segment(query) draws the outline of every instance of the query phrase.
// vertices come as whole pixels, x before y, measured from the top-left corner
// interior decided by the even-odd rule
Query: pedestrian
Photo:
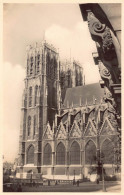
[[[33,181],[33,186],[35,186],[35,181]]]
[[[50,186],[50,180],[48,180],[48,186]]]
[[[96,184],[99,184],[99,180],[98,177],[96,182],[98,183]]]
[[[22,188],[20,184],[17,191],[19,192],[22,192]]]
[[[79,180],[77,180],[77,185],[79,188]]]
[[[75,185],[75,179],[73,179],[73,185]]]
[[[56,186],[58,184],[56,179],[55,184]]]

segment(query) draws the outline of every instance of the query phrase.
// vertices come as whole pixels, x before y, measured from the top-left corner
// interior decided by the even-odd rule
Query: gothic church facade
[[[39,45],[36,44],[34,47],[29,46],[27,49],[27,64],[26,68],[27,72],[25,80],[25,88],[23,93],[21,113],[22,113],[20,134],[19,147],[19,163],[17,170],[22,177],[31,170],[34,174],[42,174],[44,178],[59,179],[61,178],[66,179],[71,179],[75,176],[76,178],[81,179],[89,174],[89,169],[96,166],[100,157],[100,153],[104,155],[104,165],[108,173],[112,175],[113,168],[117,162],[117,158],[115,152],[118,147],[118,125],[116,119],[116,112],[109,102],[106,102],[106,88],[102,89],[98,83],[86,85],[83,85],[83,70],[77,62],[73,61],[66,64],[65,70],[59,58],[59,54],[54,47],[49,45],[44,41]]]

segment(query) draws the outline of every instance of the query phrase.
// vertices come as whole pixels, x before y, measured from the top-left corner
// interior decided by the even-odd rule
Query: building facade
[[[116,166],[118,162],[118,157],[115,152],[118,148],[118,125],[116,117],[116,112],[113,106],[108,102],[106,102],[106,88],[102,89],[98,83],[87,85],[83,85],[83,80],[82,69],[77,62],[73,61],[68,63],[66,69],[62,68],[62,64],[59,59],[59,54],[54,47],[49,45],[43,41],[38,47],[37,43],[34,47],[29,46],[27,49],[27,67],[26,65],[27,74],[25,80],[25,88],[23,93],[21,110],[22,114],[21,123],[19,147],[19,165],[17,168],[17,172],[18,176],[24,178],[28,172],[33,171],[34,177],[38,174],[42,174],[44,178],[55,179],[73,179],[73,177],[80,179],[88,176],[91,169],[97,168],[100,154],[103,154],[104,158],[104,164],[107,174],[114,174]]]

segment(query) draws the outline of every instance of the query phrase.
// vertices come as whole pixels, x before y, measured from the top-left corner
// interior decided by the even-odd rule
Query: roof
[[[85,106],[87,101],[87,105],[93,105],[94,100],[96,99],[96,104],[99,104],[104,95],[104,89],[102,88],[101,87],[99,83],[93,83],[95,84],[90,84],[82,86],[80,86],[72,88],[68,88],[66,91],[66,92],[63,104],[64,104],[63,107],[66,108],[68,103],[69,106],[72,106],[72,103],[74,107],[80,106],[80,101],[81,103],[81,105]]]

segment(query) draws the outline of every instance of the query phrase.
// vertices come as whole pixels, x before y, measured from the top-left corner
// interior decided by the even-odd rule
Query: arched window
[[[46,145],[44,149],[44,165],[51,165],[52,161],[52,150],[50,144],[46,144]]]
[[[70,150],[70,164],[80,164],[80,146],[79,145],[76,141],[72,143]]]
[[[57,62],[55,56],[54,59],[54,71],[53,69],[54,75],[54,79],[56,79],[57,66]]]
[[[47,75],[51,74],[50,73],[50,55],[51,54],[47,53],[46,60],[46,67]]]
[[[33,73],[33,55],[30,59],[31,63],[30,61],[30,75],[34,74]]]
[[[93,141],[89,140],[91,141],[88,141],[87,145],[86,143],[85,152],[85,163],[88,164],[95,164],[96,162],[96,147]]]
[[[40,69],[40,54],[38,54],[37,57],[37,73],[39,73]]]
[[[32,105],[32,87],[30,87],[29,90],[29,107],[33,106]]]
[[[62,142],[60,142],[57,147],[56,152],[56,164],[59,165],[64,165],[65,163],[65,147]]]
[[[103,157],[103,162],[107,164],[113,164],[114,162],[114,147],[112,141],[108,139],[107,139],[103,142],[101,150],[101,154],[105,157]]]
[[[35,107],[38,102],[38,97],[37,99],[38,93],[38,86],[36,84],[35,89]]]
[[[31,116],[28,116],[28,136],[30,136],[31,130]]]
[[[27,164],[34,164],[34,146],[32,145],[28,148],[27,153]]]
[[[36,115],[34,115],[34,126],[33,135],[35,135],[36,131]]]
[[[29,59],[27,59],[27,75],[29,75],[29,67],[30,63],[29,65]]]

